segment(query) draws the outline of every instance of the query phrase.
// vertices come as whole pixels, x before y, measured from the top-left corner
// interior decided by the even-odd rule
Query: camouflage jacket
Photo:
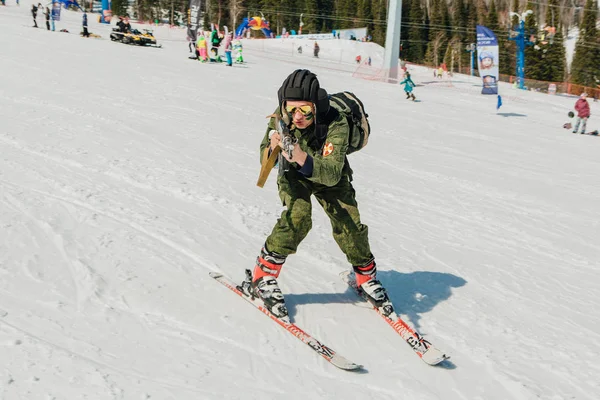
[[[349,165],[346,155],[349,144],[349,126],[345,117],[339,113],[327,127],[327,134],[324,141],[318,139],[316,132],[316,128],[314,123],[306,129],[302,130],[296,128],[291,130],[290,133],[297,138],[301,149],[306,152],[313,160],[313,168],[311,176],[305,176],[306,179],[315,183],[331,187],[336,185],[343,176],[348,176],[351,181],[352,177],[352,171]],[[270,145],[269,132],[275,129],[275,118],[270,118],[267,129],[260,146],[260,153],[261,163],[265,149]],[[300,166],[295,163],[290,164],[299,171]],[[275,114],[279,114],[279,109],[276,109]]]

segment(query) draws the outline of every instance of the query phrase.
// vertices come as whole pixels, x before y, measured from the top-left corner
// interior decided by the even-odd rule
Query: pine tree
[[[598,67],[600,60],[600,44],[598,40],[598,34],[596,26],[598,4],[596,0],[587,0],[580,29],[580,35],[575,47],[575,53],[571,69],[571,82],[586,86],[596,87],[600,78],[598,71]]]
[[[354,23],[351,18],[356,14],[356,4],[354,4],[354,1],[348,0],[336,0],[337,5],[336,8],[336,13],[340,18],[339,23],[335,24],[334,27],[340,29],[347,29],[355,27]],[[323,6],[326,5],[322,3],[321,6],[322,8],[326,9],[328,8]],[[323,2],[326,0],[320,0]]]
[[[468,33],[474,25],[469,25],[468,4],[463,0],[455,0],[453,3],[452,17],[453,23],[453,41],[458,42],[457,46],[458,48],[460,61],[458,63],[465,70],[470,64],[470,53],[466,49],[471,42],[468,41],[469,34]]]
[[[363,0],[363,8],[362,12],[363,14],[364,22],[361,22],[361,25],[366,25],[367,29],[367,35],[373,35],[374,29],[375,24],[373,22],[372,1],[370,0]]]
[[[479,21],[478,10],[476,4],[473,0],[467,0],[466,6],[468,26],[472,29],[467,30],[466,36],[466,41],[469,43],[476,43],[476,25],[480,23]]]
[[[499,56],[500,60],[499,64],[500,72],[502,74],[516,76],[516,59],[517,47],[515,41],[511,40],[507,40],[499,49]],[[508,27],[509,33],[515,33],[519,28],[519,19],[516,15],[512,15],[508,21]],[[519,0],[512,0],[512,4],[511,9],[513,13],[520,14],[519,5]]]
[[[497,37],[498,35],[499,30],[498,15],[495,0],[491,0],[488,13],[486,18],[485,25],[485,26],[493,32]]]
[[[387,27],[385,23],[387,20],[387,0],[373,0],[373,11],[374,18],[380,21],[385,21],[375,24],[372,36],[373,37],[373,41],[383,46],[385,46],[386,31]]]
[[[280,33],[281,28],[280,11],[280,5],[278,0],[261,0],[261,9],[265,18],[269,22],[269,26],[272,32],[274,32],[276,35]]]
[[[303,17],[303,33],[317,33],[320,26],[320,19],[318,18],[319,12],[317,0],[307,0],[304,2],[303,13],[305,14]]]
[[[402,39],[403,45],[403,53],[402,58],[409,61],[417,63],[422,62],[425,52],[425,48],[423,38],[424,11],[420,0],[411,0],[411,4],[407,22],[403,22],[407,27],[406,37]]]
[[[549,0],[548,6],[545,19],[546,23],[546,28],[544,36],[538,43],[543,61],[540,66],[540,73],[537,79],[548,81],[561,82],[565,79],[566,63],[566,53],[564,45],[564,39],[560,27],[554,35],[551,30],[556,28],[552,21],[558,22],[558,0]]]
[[[127,0],[113,0],[111,4],[111,8],[114,16],[125,16],[127,13],[127,9],[128,3],[127,5]]]
[[[525,46],[525,78],[539,80],[543,80],[543,64],[544,62],[541,56],[540,46],[536,44],[533,46]],[[527,40],[531,37],[536,38],[539,30],[536,11],[539,7],[539,3],[533,3],[533,1],[529,1],[526,10],[531,10],[534,12],[525,18],[525,35]]]
[[[402,1],[402,10],[401,14],[402,18],[401,24],[400,43],[400,58],[405,60],[405,52],[407,48],[406,44],[408,36],[408,32],[410,28],[408,24],[410,17],[410,11],[412,4],[410,0],[405,0],[407,1]]]
[[[431,16],[429,36],[429,41],[426,53],[426,61],[431,64],[435,65],[439,65],[442,61],[445,53],[448,36],[447,22],[449,18],[449,14],[445,0],[432,0],[431,5]]]
[[[286,0],[285,2],[281,1],[281,5],[282,13],[281,18],[282,28],[286,28],[286,32],[295,31],[297,34],[299,27],[299,17],[300,13],[290,12],[290,10],[296,10],[300,3],[299,0]]]

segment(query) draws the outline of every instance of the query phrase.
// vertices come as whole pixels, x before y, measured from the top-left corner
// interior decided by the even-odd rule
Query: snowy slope
[[[279,280],[294,321],[351,360],[366,365],[366,374],[339,371],[209,277],[208,271],[221,271],[238,280],[249,269],[281,210],[273,173],[264,189],[257,188],[258,148],[281,81],[301,62],[299,57],[275,56],[248,43],[245,68],[205,65],[189,60],[184,31],[169,32],[162,49],[132,47],[108,41],[108,27],[89,24],[103,39],[85,39],[78,36],[81,13],[64,12],[62,24],[71,34],[32,29],[28,2],[17,8],[11,0],[0,11],[0,224],[0,399],[404,399],[596,399],[600,389],[600,321],[595,308],[600,287],[600,210],[600,137],[573,135],[561,127],[575,100],[501,88],[505,105],[496,113],[494,96],[481,96],[477,81],[458,75],[452,85],[434,81],[429,70],[412,69],[419,103],[407,102],[399,86],[353,79],[351,63],[304,59],[329,91],[352,90],[364,100],[374,132],[367,149],[350,157],[363,222],[370,226],[371,245],[390,295],[403,317],[453,358],[440,368],[427,366],[371,311],[360,306],[336,275],[349,267],[331,236],[329,221],[315,202],[312,232],[286,264]],[[591,129],[597,129],[598,103],[592,103]]]

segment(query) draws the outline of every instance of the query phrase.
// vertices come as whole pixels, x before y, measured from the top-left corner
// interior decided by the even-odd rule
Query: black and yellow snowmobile
[[[142,29],[141,33],[139,29],[132,29],[127,32],[123,32],[118,28],[113,28],[109,38],[113,41],[118,41],[126,44],[130,44],[143,46],[162,47],[161,45],[158,45],[156,39],[153,34],[153,31],[148,29]]]

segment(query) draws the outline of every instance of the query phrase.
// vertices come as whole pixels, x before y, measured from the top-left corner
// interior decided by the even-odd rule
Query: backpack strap
[[[343,110],[350,110],[345,112],[347,121],[348,121],[350,132],[354,129],[354,126],[362,122],[356,119],[355,115],[360,115],[360,109],[355,102],[346,102],[339,98],[340,97],[332,96],[331,95],[330,100],[334,102],[336,106]]]
[[[313,149],[319,149],[324,146],[328,131],[328,128],[331,123],[338,118],[339,112],[334,107],[330,107],[326,115],[321,118],[317,123],[315,127],[316,140],[315,147],[312,146],[313,143],[310,144]]]

